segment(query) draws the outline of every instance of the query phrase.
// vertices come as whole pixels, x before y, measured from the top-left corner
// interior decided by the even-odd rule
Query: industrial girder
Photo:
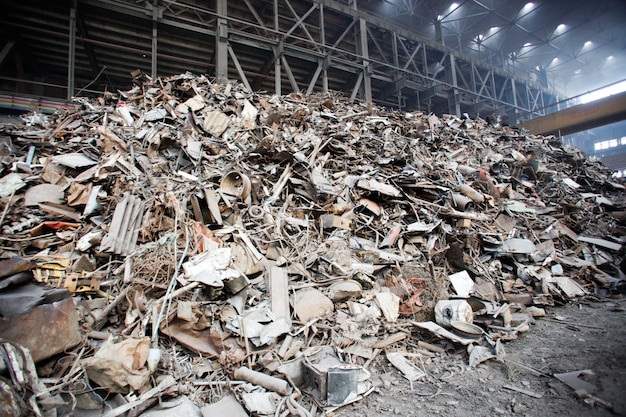
[[[151,40],[149,50],[92,39],[84,32],[75,37],[75,24],[70,20],[70,52],[78,39],[85,45],[100,45],[131,53],[150,55],[152,75],[162,75],[167,61],[185,62],[203,67],[219,81],[238,79],[248,87],[256,88],[272,77],[274,93],[280,94],[290,91],[310,93],[332,89],[348,91],[351,98],[388,106],[458,114],[463,113],[477,114],[496,113],[515,119],[520,115],[544,115],[545,107],[558,101],[556,94],[533,81],[522,78],[456,51],[434,40],[418,35],[407,28],[398,26],[360,9],[358,0],[285,0],[190,2],[178,0],[153,0],[141,2],[129,0],[78,0],[78,4],[107,9],[145,21],[151,32],[146,37]],[[212,45],[192,56],[178,56],[164,51],[160,39],[165,27],[212,39]],[[74,91],[72,74],[68,70],[68,92]]]
[[[626,120],[626,91],[618,94],[607,97],[587,103],[577,105],[540,117],[528,120],[517,125],[520,127],[528,129],[531,133],[539,135],[547,135],[552,134],[560,136],[570,134],[624,120]]]

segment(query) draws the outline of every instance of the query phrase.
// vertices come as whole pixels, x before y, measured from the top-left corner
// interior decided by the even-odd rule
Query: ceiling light
[[[589,46],[593,43],[590,41],[586,41],[584,44],[584,46]]]
[[[611,55],[607,57],[607,60],[612,60],[614,57]]]
[[[497,26],[492,26],[489,30],[489,31],[493,31],[492,32],[497,30],[500,28]]]
[[[451,4],[450,9],[456,9],[459,5],[459,4],[455,2]]]
[[[566,25],[564,24],[559,24],[556,29],[559,30],[564,30],[566,27]]]
[[[444,17],[445,16],[439,15],[437,15],[437,21],[442,21]]]
[[[533,4],[535,3],[529,2],[524,5],[523,9],[527,9],[526,10],[531,8],[535,5]]]
[[[530,42],[526,42],[526,44],[525,42],[523,46],[525,47],[528,47],[532,45]]]
[[[574,74],[578,75],[579,74],[583,71],[580,69],[576,69],[574,72]]]

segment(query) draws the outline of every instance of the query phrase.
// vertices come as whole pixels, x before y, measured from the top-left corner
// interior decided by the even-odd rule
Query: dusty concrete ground
[[[491,360],[472,368],[467,367],[467,354],[461,349],[445,356],[424,362],[423,366],[428,373],[427,379],[411,384],[381,357],[371,365],[376,391],[364,399],[335,411],[334,417],[343,417],[359,415],[371,417],[396,415],[405,417],[438,415],[447,416],[597,416],[626,415],[626,299],[610,299],[605,301],[580,300],[563,307],[548,308],[546,319],[538,319],[528,332],[520,335],[517,340],[505,343],[506,357],[505,364]],[[597,403],[593,406],[574,396],[574,390],[555,378],[552,374],[588,369],[594,374],[583,378],[597,387],[596,397],[611,403],[613,411],[605,409]],[[506,385],[532,392],[539,398],[505,388]]]

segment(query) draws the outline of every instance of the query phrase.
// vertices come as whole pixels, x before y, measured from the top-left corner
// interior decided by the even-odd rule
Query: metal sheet
[[[80,343],[82,339],[78,326],[79,318],[72,299],[68,298],[48,304],[38,306],[24,313],[8,318],[0,318],[0,337],[9,341],[20,344],[28,348],[34,361],[36,362],[62,352]]]

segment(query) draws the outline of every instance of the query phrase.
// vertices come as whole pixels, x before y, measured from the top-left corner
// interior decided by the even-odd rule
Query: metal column
[[[440,43],[441,45],[445,45],[444,40],[443,33],[442,24],[441,20],[437,19],[436,19],[434,23],[435,33],[435,37],[436,41]]]
[[[402,107],[402,89],[397,87],[400,80],[400,73],[397,68],[399,68],[398,46],[397,41],[397,34],[393,31],[391,41],[392,39],[393,60],[393,64],[396,69],[395,71],[394,78],[395,83],[394,90],[397,90],[398,102],[398,107],[401,111]]]
[[[158,0],[154,0],[153,4],[152,23],[152,38],[151,61],[151,75],[153,79],[157,79],[157,58],[158,54],[157,45],[158,39],[157,34],[157,26],[158,4]]]
[[[513,107],[510,112],[511,114],[510,113],[511,118],[516,118],[518,112],[517,110],[518,106],[517,99],[517,90],[515,81],[512,77],[510,80],[511,84],[511,88],[512,98]]]
[[[277,53],[282,53],[282,41],[280,41],[278,45],[274,48],[275,79],[275,94],[279,96],[282,94],[281,85],[281,72],[280,55]],[[273,8],[274,14],[274,28],[276,32],[279,32],[279,19],[278,0],[274,0]]]
[[[217,11],[218,17],[217,22],[216,45],[216,81],[219,83],[224,83],[228,82],[228,36],[227,13],[227,0],[217,0]]]
[[[367,36],[367,22],[364,18],[360,18],[359,21],[360,48],[359,53],[361,54],[363,66],[363,79],[362,86],[364,93],[364,97],[361,98],[368,103],[372,103],[371,75],[370,70],[368,47]]]
[[[449,109],[450,113],[460,117],[460,104],[458,98],[459,93],[458,86],[456,70],[456,65],[455,58],[453,54],[449,54],[450,68],[450,83],[453,87],[451,91],[451,97],[449,97]]]
[[[320,11],[320,16],[319,20],[320,28],[320,34],[322,49],[326,55],[327,51],[326,50],[326,39],[324,17],[324,5],[320,3],[319,7]],[[322,69],[322,90],[324,93],[328,92],[328,70],[327,72],[329,58],[327,57],[324,61]]]
[[[75,73],[75,52],[76,30],[76,10],[73,8],[70,9],[69,34],[68,63],[68,71],[67,94],[67,99],[71,100],[74,93]]]

